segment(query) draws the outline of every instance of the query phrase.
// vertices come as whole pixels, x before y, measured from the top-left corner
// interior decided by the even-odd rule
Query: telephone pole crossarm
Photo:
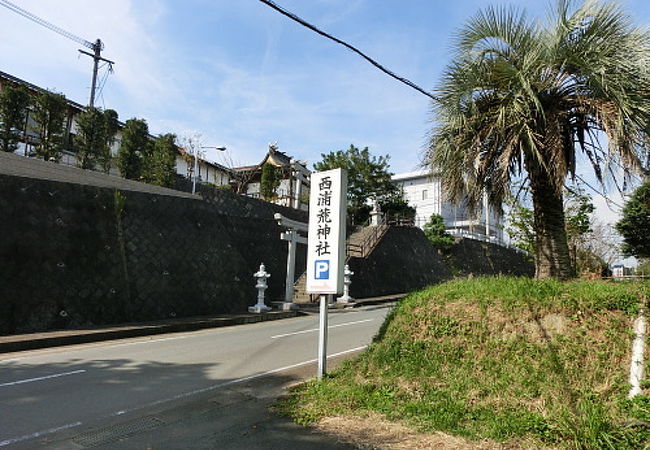
[[[105,48],[102,42],[99,38],[93,43],[47,21],[24,9],[7,0],[0,0],[0,5],[56,33],[80,44],[92,50],[93,54],[83,50],[78,50],[82,53],[92,57],[94,61],[92,83],[89,107],[93,107],[95,98],[97,81],[97,76],[99,61],[107,62],[110,66],[109,70],[112,70],[112,66],[114,62],[102,57],[100,52]]]
[[[104,46],[100,39],[97,39],[95,43],[91,45],[94,52],[95,53],[91,53],[81,49],[77,50],[81,53],[89,56],[93,58],[93,73],[92,77],[90,98],[89,103],[89,108],[94,106],[96,91],[98,70],[99,62],[103,61],[108,63],[111,70],[114,63],[115,65],[114,61],[109,60],[101,56],[101,52]]]

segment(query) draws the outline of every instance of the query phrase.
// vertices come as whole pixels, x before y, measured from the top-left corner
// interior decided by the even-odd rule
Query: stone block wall
[[[533,261],[522,252],[494,244],[466,238],[460,238],[445,256],[445,260],[450,269],[455,276],[463,277],[471,275],[478,276],[505,275],[534,277],[535,270]]]
[[[427,239],[421,229],[414,227],[390,227],[377,246],[366,259],[360,258],[350,258],[349,265],[354,274],[350,293],[352,297],[357,298],[375,297],[407,292],[449,279],[452,275],[448,267]]]
[[[287,244],[279,238],[281,230],[272,216],[278,212],[292,219],[307,222],[307,213],[215,189],[202,192],[204,199],[170,191],[144,192],[121,186],[116,188],[0,174],[0,334],[6,334],[155,320],[174,317],[241,312],[256,302],[253,274],[263,261],[270,276],[267,300],[283,299],[286,268]],[[407,292],[455,276],[505,273],[531,276],[534,267],[521,255],[498,246],[465,239],[457,244],[445,258],[430,245],[420,228],[392,227],[367,259],[352,258],[349,263],[354,273],[351,295],[359,299]],[[296,277],[305,271],[306,247],[298,244]]]
[[[0,318],[0,335],[51,329],[75,328],[114,323],[244,311],[256,301],[253,274],[263,261],[271,275],[267,298],[282,299],[286,270],[286,243],[279,239],[281,229],[272,218],[277,211],[298,220],[307,221],[306,213],[225,192],[215,192],[206,200],[194,199],[12,176],[0,175]],[[304,270],[306,254],[305,246],[298,246],[298,273]]]
[[[504,275],[527,276],[534,276],[534,265],[522,253],[497,245],[470,239],[459,239],[448,253],[438,252],[430,243],[420,228],[411,227],[391,227],[367,259],[351,258],[349,262],[350,267],[355,273],[352,279],[351,296],[357,298],[375,297],[403,293],[447,280],[454,277]]]

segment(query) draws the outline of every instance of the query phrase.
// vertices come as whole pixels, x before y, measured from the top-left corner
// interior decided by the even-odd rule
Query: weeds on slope
[[[352,415],[374,412],[422,431],[440,431],[476,440],[489,439],[501,442],[533,441],[542,446],[584,448],[641,448],[650,441],[650,432],[640,422],[649,422],[648,396],[641,396],[633,401],[627,401],[631,323],[638,311],[639,302],[648,298],[649,283],[564,282],[518,278],[483,278],[450,282],[412,293],[389,315],[369,349],[357,359],[348,362],[321,382],[312,381],[296,388],[280,408],[301,423],[309,423],[328,415]]]

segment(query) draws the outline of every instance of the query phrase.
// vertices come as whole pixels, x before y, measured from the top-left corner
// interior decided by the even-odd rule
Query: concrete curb
[[[68,330],[4,336],[0,336],[0,353],[6,353],[94,342],[177,332],[193,331],[203,329],[236,325],[291,318],[302,314],[298,311],[272,311],[267,313],[255,314],[245,314],[221,317],[175,319],[167,321],[99,328],[79,330]]]
[[[328,311],[331,313],[343,312],[366,306],[378,305],[400,301],[409,294],[403,293],[399,293],[385,296],[360,299],[356,299],[353,303],[345,304],[339,304],[335,303]],[[298,306],[298,310],[310,314],[319,313],[319,303],[300,303]]]
[[[297,310],[283,311],[272,311],[257,314],[245,313],[225,316],[170,319],[163,321],[127,324],[116,326],[76,330],[65,330],[3,336],[0,336],[0,354],[38,349],[96,342],[177,332],[193,331],[203,329],[246,324],[272,320],[277,320],[295,317],[301,315],[318,313],[318,305],[301,304]],[[381,304],[400,300],[407,294],[395,294],[387,296],[359,299],[354,303],[347,305],[343,305],[330,309],[331,313],[348,311],[358,307]]]

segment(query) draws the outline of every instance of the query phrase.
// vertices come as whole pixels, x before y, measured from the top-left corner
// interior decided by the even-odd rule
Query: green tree
[[[106,110],[102,112],[99,108],[89,107],[77,117],[77,133],[74,137],[74,143],[77,148],[77,163],[79,167],[86,169],[95,169],[98,164],[106,174],[110,171],[111,159],[111,148],[114,143],[115,138],[119,125],[117,113],[113,110]]]
[[[353,145],[348,149],[320,155],[323,160],[313,165],[316,171],[323,171],[338,168],[346,169],[348,174],[348,213],[352,224],[357,225],[367,221],[371,208],[368,204],[368,200],[375,199],[381,203],[394,198],[397,188],[391,181],[392,173],[388,172],[389,164],[389,156],[372,156],[366,146],[362,151]]]
[[[29,106],[31,102],[31,96],[23,86],[12,86],[7,84],[0,93],[0,150],[6,152],[12,152],[16,150],[21,139],[21,135],[24,128]]]
[[[424,226],[423,230],[425,235],[436,249],[444,251],[452,247],[454,243],[454,239],[446,230],[443,217],[438,214],[432,214],[429,221]]]
[[[490,8],[478,14],[457,34],[455,59],[447,68],[436,94],[439,101],[433,106],[436,121],[430,139],[430,163],[441,172],[443,185],[455,201],[467,197],[471,205],[479,204],[485,190],[494,206],[499,208],[513,180],[523,174],[528,179],[531,190],[537,243],[535,257],[537,277],[568,278],[574,276],[567,243],[562,188],[567,176],[574,173],[579,149],[590,159],[597,177],[601,179],[602,161],[615,161],[632,170],[640,169],[639,150],[648,138],[650,77],[646,62],[650,59],[650,34],[632,25],[632,21],[616,4],[589,1],[577,6],[569,0],[559,0],[551,20],[545,26],[529,20],[524,13],[514,9]],[[601,145],[600,131],[610,140]]]
[[[644,183],[636,189],[624,206],[622,212],[622,218],[616,223],[616,228],[623,238],[622,250],[624,255],[629,256],[635,256],[639,258],[650,258],[650,179],[646,179]]]
[[[76,124],[77,126],[77,132],[73,139],[74,144],[77,149],[77,165],[83,169],[94,169],[98,161],[101,160],[105,150],[107,138],[107,130],[104,115],[99,108],[90,107],[77,116]]]
[[[277,190],[280,184],[281,180],[277,172],[277,168],[273,165],[269,163],[265,163],[262,169],[262,172],[260,184],[260,193],[261,197],[267,200],[274,199],[277,195]]]
[[[505,229],[512,241],[513,245],[527,252],[531,255],[535,255],[535,246],[536,236],[534,226],[534,217],[533,210],[525,205],[516,200],[509,200],[508,211]]]
[[[148,166],[149,170],[145,178],[147,182],[156,185],[166,187],[170,187],[174,186],[176,171],[176,156],[178,153],[178,147],[176,144],[176,135],[172,134],[165,134],[157,137],[154,142],[151,154],[151,162]]]
[[[591,216],[595,209],[590,197],[584,193],[582,189],[578,187],[577,189],[567,189],[565,199],[565,207],[564,207],[566,231],[572,266],[577,274],[588,267],[593,267],[594,263],[582,264],[588,260],[593,259],[591,253],[586,251],[585,240],[586,235],[592,231],[592,218]]]
[[[589,249],[595,245],[592,236],[587,237],[592,231],[592,213],[596,210],[589,197],[580,186],[575,186],[570,189],[567,188],[563,207],[568,244],[570,251],[571,262],[573,270],[579,273],[589,266],[589,269],[595,265],[590,261],[599,258]],[[530,194],[527,187],[519,189],[519,197],[511,196],[508,201],[508,210],[506,230],[515,246],[524,250],[531,255],[535,255],[537,242],[533,210],[527,206],[527,199]]]
[[[39,134],[39,141],[36,147],[37,156],[46,160],[53,160],[58,162],[61,158],[64,142],[65,123],[67,112],[67,101],[63,95],[48,91],[44,91],[36,97],[32,117],[35,123],[34,130]]]
[[[150,152],[150,145],[148,125],[144,119],[137,119],[133,118],[126,121],[122,134],[122,139],[119,151],[117,156],[118,162],[118,166],[121,176],[128,179],[140,180],[143,175],[143,170],[147,163]]]
[[[108,109],[103,112],[103,116],[106,134],[105,137],[105,144],[98,161],[102,169],[105,173],[109,173],[111,167],[112,157],[112,148],[115,142],[115,138],[119,128],[118,113],[114,110]]]
[[[404,192],[400,189],[395,191],[392,196],[387,197],[381,204],[380,202],[381,211],[391,217],[398,218],[403,218],[414,219],[417,211],[412,207],[404,197]]]

